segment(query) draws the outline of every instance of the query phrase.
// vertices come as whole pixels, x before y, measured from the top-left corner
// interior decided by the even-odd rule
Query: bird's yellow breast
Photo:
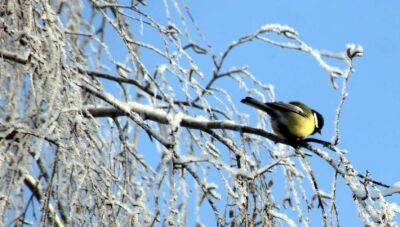
[[[275,133],[279,134],[285,137],[290,136],[298,137],[302,138],[306,137],[310,135],[314,132],[315,126],[315,124],[314,119],[312,115],[308,117],[304,117],[298,114],[289,112],[289,113],[284,114],[286,115],[285,117],[280,119],[280,120],[285,122],[277,122],[272,119],[271,120],[272,129],[273,129]],[[286,126],[284,129],[282,126],[282,124]]]

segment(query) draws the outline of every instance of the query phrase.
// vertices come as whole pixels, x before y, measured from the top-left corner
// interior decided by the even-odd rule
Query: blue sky
[[[303,40],[315,48],[336,51],[344,51],[348,43],[361,44],[364,49],[364,56],[355,60],[354,64],[356,70],[349,82],[349,96],[345,104],[341,122],[341,141],[339,146],[348,150],[347,156],[357,170],[363,173],[367,170],[371,172],[373,178],[390,184],[400,180],[399,147],[398,139],[400,135],[398,116],[400,116],[400,79],[397,67],[400,59],[400,1],[344,1],[288,1],[272,1],[204,0],[202,1],[190,1],[189,6],[192,14],[216,53],[223,51],[232,41],[255,31],[265,24],[276,23],[285,24],[297,30]],[[305,102],[325,116],[326,124],[321,138],[328,140],[332,137],[334,116],[341,90],[333,90],[330,85],[328,76],[312,57],[300,52],[282,49],[261,43],[252,43],[235,49],[227,60],[226,67],[248,65],[251,72],[262,82],[274,85],[277,100],[286,101],[299,100]],[[338,200],[341,224],[345,226],[362,226],[357,216],[352,200],[351,193],[344,187],[339,187]],[[161,2],[148,1],[147,11],[154,13],[157,20],[165,17]],[[255,114],[250,108],[242,107],[239,102],[245,93],[233,96],[235,102],[244,113]],[[327,165],[322,162],[313,166],[319,171],[323,172]],[[209,72],[212,66],[201,61],[202,70]],[[399,201],[399,196],[394,196],[390,201]],[[230,86],[223,83],[216,83],[220,86]],[[121,56],[126,55],[121,50]],[[209,219],[211,225],[214,221]]]

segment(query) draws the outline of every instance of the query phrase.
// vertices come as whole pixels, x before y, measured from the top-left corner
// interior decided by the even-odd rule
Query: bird
[[[286,139],[291,140],[296,140],[303,139],[307,137],[316,133],[320,134],[324,124],[324,119],[322,115],[318,112],[312,109],[303,103],[298,101],[293,101],[288,103],[282,102],[267,102],[265,103],[251,97],[246,97],[240,101],[245,104],[267,113],[270,117],[271,126],[275,134]]]

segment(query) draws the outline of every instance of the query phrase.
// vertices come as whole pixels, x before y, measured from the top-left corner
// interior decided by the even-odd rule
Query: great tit
[[[268,102],[264,103],[255,99],[251,97],[247,97],[243,99],[242,98],[241,102],[248,105],[267,113],[270,117],[271,125],[273,130],[277,135],[285,138],[291,140],[295,140],[302,139],[310,135],[317,133],[321,134],[321,131],[324,124],[324,120],[322,115],[316,111],[310,108],[301,102],[295,101],[287,103],[281,102]]]

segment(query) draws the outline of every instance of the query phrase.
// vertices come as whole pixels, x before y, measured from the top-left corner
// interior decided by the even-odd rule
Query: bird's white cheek
[[[318,128],[318,118],[316,114],[317,113],[313,113],[314,120],[315,126],[315,128]]]

